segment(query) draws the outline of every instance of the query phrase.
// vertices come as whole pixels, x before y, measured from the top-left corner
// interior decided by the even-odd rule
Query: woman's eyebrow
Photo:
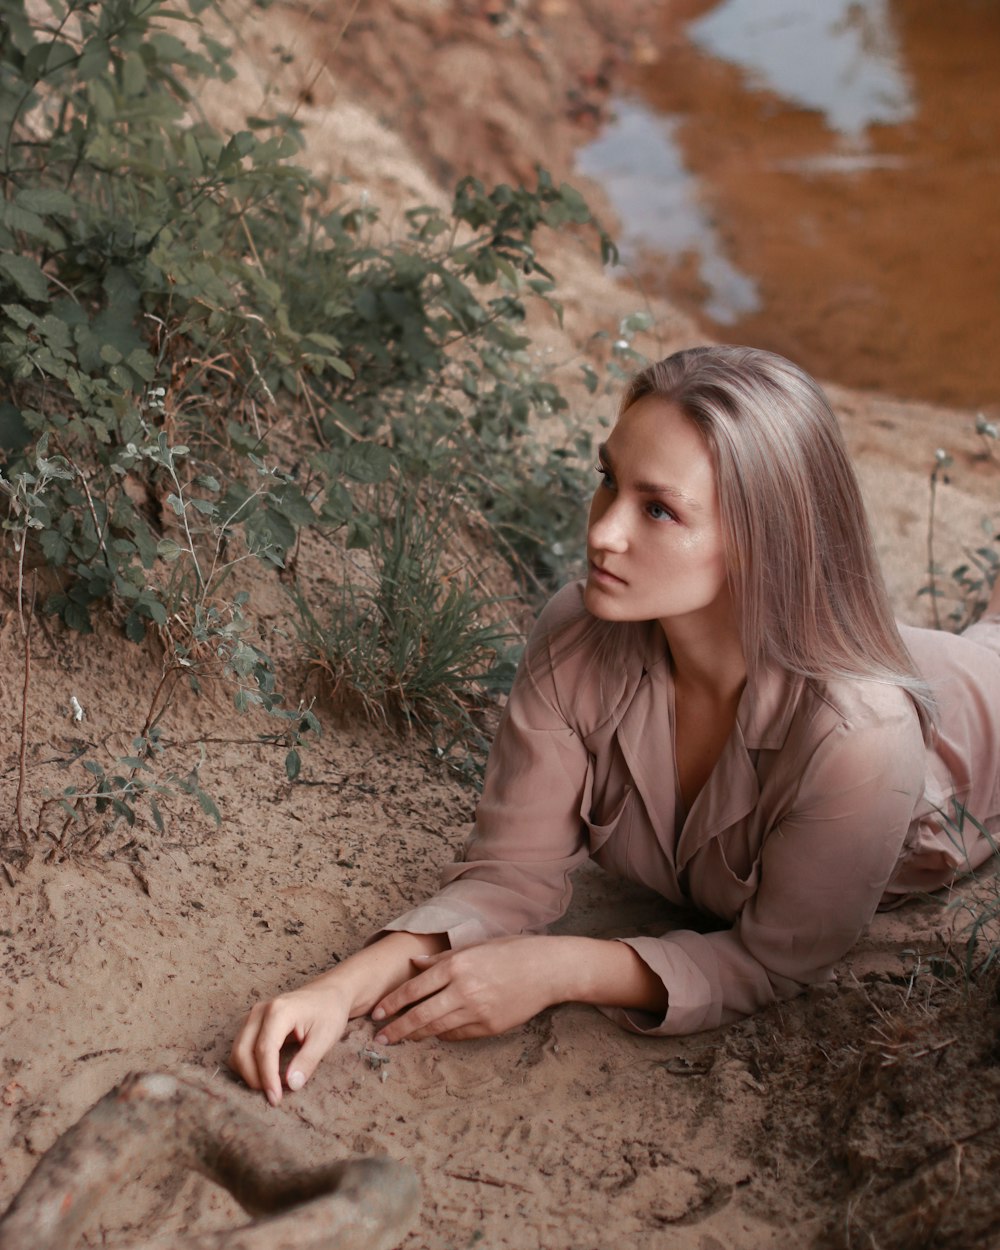
[[[656,494],[681,500],[685,505],[694,510],[702,510],[703,505],[678,488],[642,480],[632,483],[633,489],[640,493],[647,494]],[[609,471],[614,472],[614,465],[606,444],[602,443],[598,445],[598,455]]]

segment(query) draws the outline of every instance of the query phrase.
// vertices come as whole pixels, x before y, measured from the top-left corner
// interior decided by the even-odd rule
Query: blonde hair
[[[751,348],[722,345],[682,350],[640,371],[622,395],[619,415],[643,397],[652,396],[676,406],[699,428],[713,456],[729,563],[729,578],[740,621],[742,646],[750,678],[767,663],[814,681],[841,678],[874,680],[899,686],[909,693],[926,728],[933,715],[933,697],[916,669],[895,624],[858,483],[834,413],[818,384],[800,368],[778,355]]]
[[[767,664],[812,681],[840,679],[877,681],[900,687],[910,696],[926,736],[934,733],[935,701],[896,628],[863,499],[833,410],[816,381],[784,357],[750,347],[710,346],[678,351],[635,375],[621,397],[619,416],[647,394],[677,406],[699,429],[714,459],[732,594],[736,605],[747,675],[752,680]],[[537,638],[525,657],[531,670],[552,669],[582,646],[590,647],[601,689],[610,700],[620,682],[626,656],[647,638],[647,623],[602,621],[584,611]]]

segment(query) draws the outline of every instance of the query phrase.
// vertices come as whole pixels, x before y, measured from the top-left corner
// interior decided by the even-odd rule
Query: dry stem
[[[23,848],[26,852],[31,842],[23,820],[23,800],[26,766],[27,724],[27,713],[31,671],[31,627],[34,615],[37,587],[37,573],[33,572],[32,579],[32,591],[27,620],[23,617],[23,607],[20,600],[21,587],[19,583],[19,617],[24,645],[24,676],[22,690],[22,698],[19,755],[18,760],[18,784],[16,796],[16,824]]]

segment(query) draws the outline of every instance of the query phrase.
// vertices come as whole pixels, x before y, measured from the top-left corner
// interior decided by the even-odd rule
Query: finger
[[[442,960],[450,956],[454,953],[450,948],[433,954],[418,955],[411,957],[411,963],[418,966],[421,970],[425,969]]]
[[[381,1030],[375,1040],[381,1044],[393,1044],[407,1040],[418,1040],[437,1035],[442,1028],[457,1027],[468,1022],[468,1013],[466,1005],[445,992],[441,992],[426,1000],[402,1014]]]
[[[285,1079],[288,1088],[293,1091],[300,1090],[312,1076],[316,1068],[327,1052],[335,1039],[327,1030],[317,1027],[306,1031],[303,1044],[289,1062]]]
[[[438,1019],[425,1026],[417,1028],[405,1038],[406,1041],[417,1042],[433,1037],[439,1038],[459,1027],[471,1027],[466,1020],[465,1016],[453,1012],[444,1017]],[[466,1022],[460,1026],[459,1021]]]
[[[261,1083],[253,1050],[259,1030],[264,1004],[256,1004],[244,1020],[233,1043],[227,1063],[246,1083],[251,1088],[257,1090],[261,1089]]]
[[[372,1019],[378,1021],[396,1014],[446,987],[449,983],[450,977],[446,969],[437,965],[406,981],[381,1000],[371,1012]]]
[[[448,1041],[457,1041],[475,1039],[490,1036],[489,1030],[482,1025],[476,1024],[470,1024],[461,1027],[438,1033],[439,1040]]]
[[[425,1025],[414,1029],[405,1040],[416,1042],[432,1037],[443,1038],[459,1032],[467,1036],[489,1036],[489,1029],[471,1014],[467,1004],[463,1003],[451,1011],[442,1015]]]
[[[282,1009],[279,1000],[268,1003],[253,1049],[260,1085],[270,1104],[275,1107],[281,1102],[282,1086],[279,1069],[279,1055],[285,1040],[293,1032],[293,1025],[287,1011]]]

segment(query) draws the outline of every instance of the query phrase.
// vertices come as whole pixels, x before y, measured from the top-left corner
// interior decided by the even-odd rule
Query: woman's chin
[[[621,607],[614,602],[613,598],[589,581],[583,591],[583,605],[591,615],[599,619],[610,621],[621,621],[629,618],[621,612]]]

